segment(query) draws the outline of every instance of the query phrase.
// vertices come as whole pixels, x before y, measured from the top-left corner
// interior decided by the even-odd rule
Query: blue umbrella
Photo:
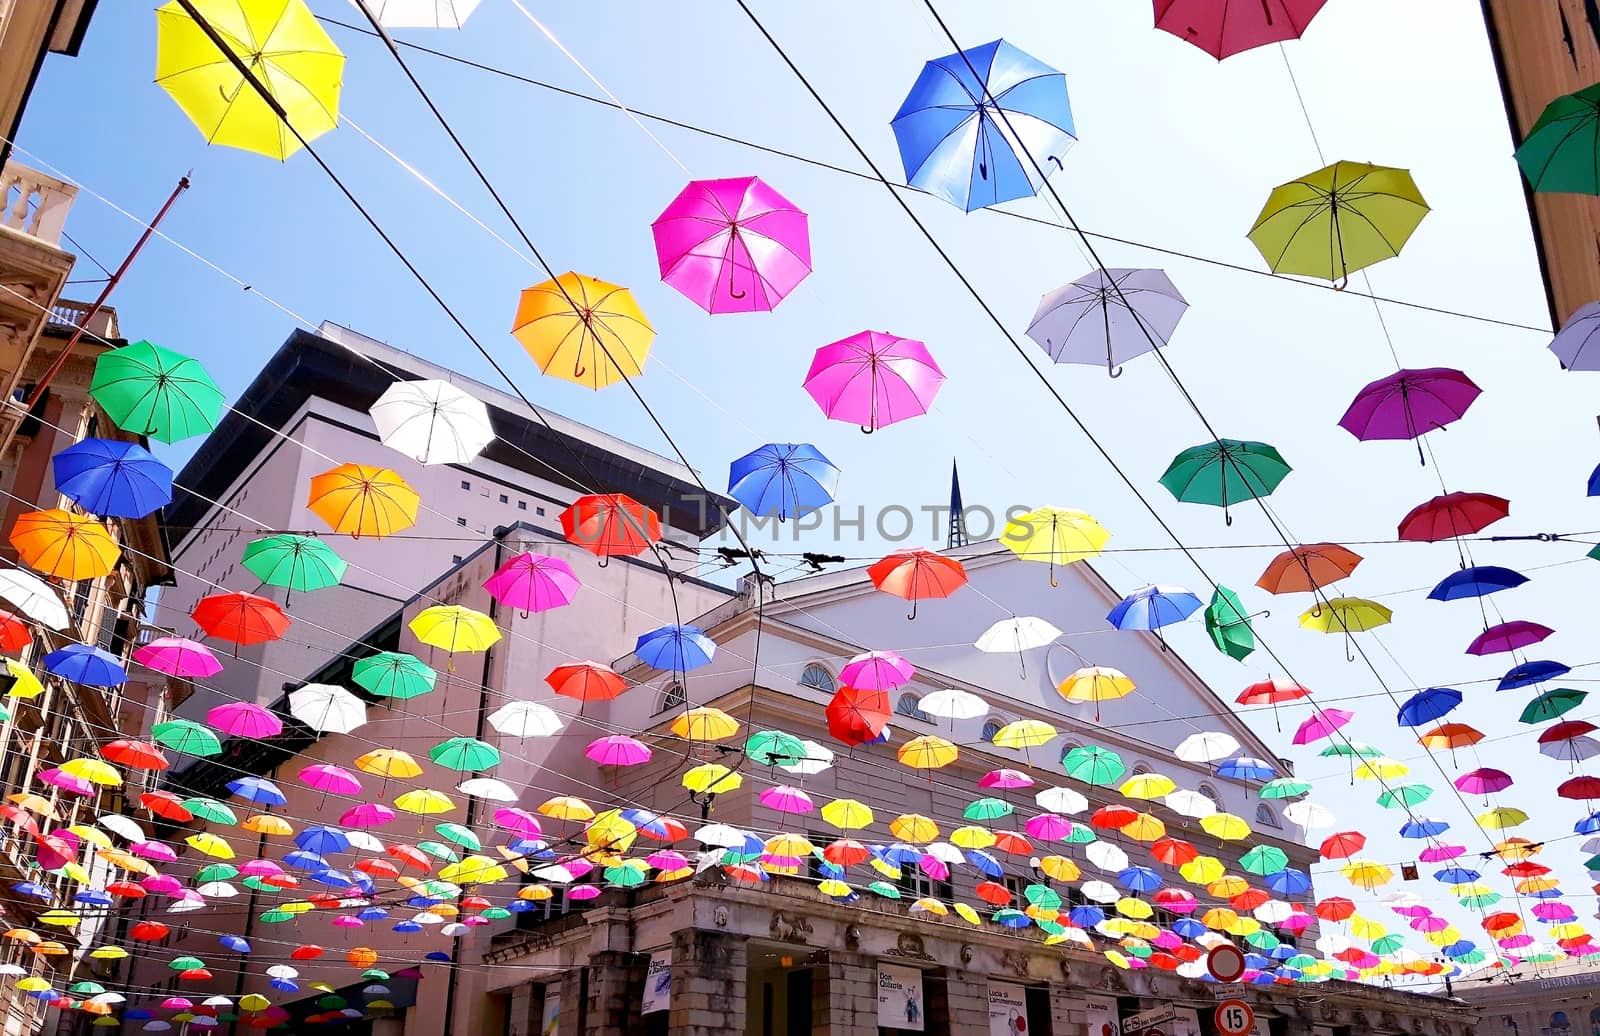
[[[1536,660],[1520,664],[1507,671],[1497,685],[1496,690],[1501,691],[1520,688],[1557,678],[1569,672],[1571,667],[1552,660]]]
[[[70,644],[46,655],[43,661],[45,669],[52,674],[83,685],[97,687],[115,687],[127,682],[127,674],[115,656],[99,648],[81,644]]]
[[[1207,930],[1203,924],[1194,918],[1184,917],[1173,922],[1171,928],[1174,933],[1185,939],[1194,939]]]
[[[1200,609],[1202,604],[1198,597],[1185,588],[1168,585],[1148,585],[1137,590],[1122,599],[1107,615],[1108,620],[1116,629],[1152,631],[1164,626],[1182,622]]]
[[[874,848],[875,853],[884,862],[897,867],[907,864],[915,864],[919,862],[923,854],[919,849],[904,843],[896,843],[881,849]]]
[[[245,776],[228,782],[226,786],[233,794],[248,801],[270,806],[287,805],[287,798],[275,784],[265,779],[252,776]]]
[[[353,883],[352,879],[348,873],[332,869],[319,870],[308,874],[308,880],[313,881],[328,887],[342,889],[352,887]]]
[[[12,890],[20,894],[47,901],[53,900],[54,895],[51,889],[41,883],[29,881],[13,884]]]
[[[1519,895],[1527,896],[1533,898],[1546,899],[1559,898],[1563,896],[1563,892],[1558,888],[1551,888],[1538,891],[1519,893]]]
[[[1576,822],[1574,826],[1575,833],[1582,834],[1592,834],[1600,832],[1600,811],[1596,811]]]
[[[293,980],[284,978],[274,978],[269,981],[269,986],[274,989],[287,992],[298,992],[300,988],[297,982]],[[422,926],[418,923],[415,930],[421,930]]]
[[[1252,984],[1274,984],[1278,977],[1268,972],[1260,972],[1250,977],[1248,981]],[[1295,978],[1302,973],[1296,969],[1284,968],[1279,970],[1284,977]],[[1209,978],[1209,975],[1201,977]]]
[[[374,879],[364,872],[351,870],[346,876],[347,885],[369,895],[376,892],[376,885]]]
[[[1118,883],[1125,888],[1135,892],[1149,892],[1160,888],[1164,881],[1156,872],[1149,868],[1140,866],[1131,866],[1120,871],[1117,876]]]
[[[1462,702],[1464,696],[1458,691],[1447,688],[1428,688],[1415,694],[1402,705],[1397,715],[1398,725],[1414,728],[1430,723],[1446,715]]]
[[[1478,881],[1481,877],[1481,873],[1473,869],[1456,866],[1442,868],[1434,873],[1433,877],[1442,883],[1455,885]]]
[[[1401,826],[1399,833],[1401,837],[1415,839],[1431,837],[1440,834],[1449,829],[1449,823],[1441,819],[1425,817],[1414,817]]]
[[[555,857],[554,851],[549,848],[548,843],[541,840],[524,838],[510,840],[505,847],[515,855],[536,859],[551,859]]]
[[[729,493],[748,510],[759,516],[775,515],[779,520],[785,520],[817,510],[833,501],[840,472],[816,447],[809,444],[787,444],[769,443],[734,461],[730,466]]]
[[[1220,776],[1237,779],[1266,781],[1276,777],[1276,769],[1265,761],[1257,758],[1241,756],[1218,763],[1217,771]]]
[[[88,889],[79,892],[72,898],[75,903],[88,906],[110,906],[113,902],[112,896],[102,891],[93,889]]]
[[[1587,488],[1587,496],[1591,497],[1600,496],[1600,466],[1597,466],[1588,479]]]
[[[530,912],[539,908],[538,904],[530,901],[522,900],[513,900],[506,904],[506,909],[513,913],[526,912]]]
[[[140,519],[171,502],[173,472],[145,449],[134,443],[89,437],[56,453],[52,459],[56,488],[86,511],[98,515]]]
[[[434,950],[424,955],[424,961],[435,962],[450,962],[452,959],[448,952]]]
[[[892,123],[908,183],[968,211],[1035,194],[1043,182],[1036,167],[1051,172],[1076,138],[1064,75],[1001,39],[926,63]]]
[[[389,911],[381,907],[373,906],[369,906],[359,911],[357,917],[364,921],[372,921],[386,919],[389,915]]]
[[[697,627],[690,625],[668,625],[640,635],[636,643],[635,654],[640,660],[655,669],[684,672],[709,664],[715,653],[715,644]]]
[[[1441,952],[1450,957],[1455,958],[1471,953],[1476,947],[1474,942],[1464,939],[1448,944],[1441,948]]]
[[[1026,914],[1018,910],[1007,908],[997,909],[990,919],[1006,927],[1017,928],[1026,928],[1033,922]]]
[[[324,826],[312,826],[302,830],[294,838],[295,844],[301,849],[311,853],[324,855],[347,851],[351,844],[345,834],[340,829]]]
[[[1291,867],[1264,876],[1264,882],[1270,890],[1282,896],[1293,896],[1303,894],[1312,888],[1311,878],[1304,872]]]
[[[970,864],[981,872],[991,877],[998,878],[1003,877],[1004,869],[993,855],[982,850],[968,849],[962,852]]]
[[[240,936],[230,934],[219,937],[219,943],[226,949],[240,953],[251,953],[251,945],[246,939]]]
[[[1429,594],[1429,599],[1444,601],[1480,597],[1519,586],[1529,581],[1527,577],[1510,569],[1496,566],[1476,566],[1457,571],[1442,579]]]
[[[653,837],[665,839],[671,837],[671,831],[664,820],[657,814],[641,808],[629,808],[621,812],[622,819],[633,825],[642,832]]]
[[[1244,958],[1246,966],[1251,969],[1264,970],[1273,967],[1272,959],[1264,955],[1256,953],[1247,953]]]
[[[1300,951],[1295,946],[1286,944],[1281,944],[1270,951],[1270,957],[1274,960],[1282,961],[1297,955]]]
[[[298,850],[286,854],[283,858],[283,863],[291,868],[311,872],[327,871],[331,865],[326,859],[316,852],[307,850]]]
[[[1091,905],[1080,905],[1072,908],[1069,912],[1069,918],[1074,925],[1083,928],[1089,928],[1104,921],[1106,916],[1101,908]]]
[[[891,742],[893,735],[892,729],[887,724],[882,727],[877,735],[870,740],[862,743],[867,745],[876,744],[887,744]]]

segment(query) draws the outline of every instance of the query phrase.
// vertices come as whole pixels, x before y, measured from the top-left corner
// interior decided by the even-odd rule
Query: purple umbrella
[[[1461,371],[1449,368],[1404,369],[1369,384],[1358,393],[1338,424],[1361,441],[1413,439],[1460,419],[1482,390]],[[1419,443],[1419,459],[1426,463]]]
[[[1592,371],[1600,370],[1600,302],[1589,302],[1578,309],[1555,336],[1548,347],[1559,359],[1564,370]]]
[[[1044,295],[1026,332],[1057,363],[1104,364],[1112,377],[1121,376],[1121,363],[1166,344],[1189,305],[1162,270],[1113,268],[1094,272]]]
[[[858,424],[867,434],[895,422],[926,413],[945,376],[923,343],[881,332],[865,331],[818,349],[803,385],[828,418]]]
[[[662,279],[709,313],[770,311],[812,271],[807,215],[756,176],[690,182],[652,225]]]
[[[482,585],[498,602],[522,611],[524,615],[564,606],[570,603],[581,585],[579,579],[567,563],[554,557],[533,553],[522,553],[508,560]]]
[[[1555,630],[1538,623],[1521,620],[1516,620],[1501,623],[1486,629],[1471,642],[1466,650],[1469,654],[1484,655],[1514,651],[1540,642],[1553,634]]]
[[[1455,779],[1454,784],[1460,791],[1470,794],[1488,795],[1505,789],[1514,783],[1510,775],[1500,770],[1491,768],[1480,768],[1468,772]]]

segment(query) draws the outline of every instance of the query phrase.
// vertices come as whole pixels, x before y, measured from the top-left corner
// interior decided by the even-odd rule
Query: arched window
[[[1201,783],[1197,789],[1199,793],[1220,806],[1220,802],[1218,794],[1214,787],[1206,783]]]
[[[992,716],[985,720],[981,732],[981,737],[984,742],[992,742],[994,738],[999,732],[1005,724],[1003,720],[998,717]]]
[[[905,692],[900,695],[896,704],[896,713],[924,722],[933,723],[933,717],[921,710],[919,706],[919,698],[915,693]]]
[[[1566,1014],[1564,1011],[1556,1011],[1551,1014],[1549,1028],[1558,1031],[1570,1031],[1570,1023]]]
[[[1589,1022],[1591,1030],[1591,1036],[1595,1036],[1600,1033],[1600,1007],[1591,1009],[1589,1016]]]
[[[1270,806],[1263,803],[1257,806],[1255,817],[1257,822],[1267,827],[1280,828],[1281,824],[1277,816]]]
[[[810,663],[804,668],[799,681],[801,686],[829,694],[834,693],[837,689],[837,683],[832,673],[825,667],[818,663]]]
[[[1141,761],[1135,763],[1131,771],[1132,776],[1148,775],[1151,771],[1148,765]]]
[[[663,691],[658,701],[654,714],[660,714],[672,709],[686,704],[686,693],[681,683],[674,681]]]

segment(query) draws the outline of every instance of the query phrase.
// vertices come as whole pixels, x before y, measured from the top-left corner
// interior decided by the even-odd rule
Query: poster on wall
[[[925,1029],[924,1021],[923,976],[919,969],[880,963],[878,967],[878,1023],[880,1027],[921,1032]]]
[[[1171,1036],[1201,1036],[1200,1024],[1196,1010],[1192,1008],[1176,1007],[1174,1011],[1174,1018],[1171,1028]]]
[[[1025,1036],[1028,1032],[1025,987],[1012,983],[990,981],[988,985],[989,1036]]]
[[[546,984],[543,988],[544,999],[540,1027],[540,1036],[556,1036],[559,1027],[560,1011],[560,984]]]
[[[1084,1036],[1118,1036],[1120,1025],[1117,1001],[1113,998],[1091,996],[1085,998],[1085,1014],[1086,1020]]]
[[[642,998],[641,1014],[670,1010],[671,975],[671,950],[663,950],[653,953],[650,959],[645,980]]]

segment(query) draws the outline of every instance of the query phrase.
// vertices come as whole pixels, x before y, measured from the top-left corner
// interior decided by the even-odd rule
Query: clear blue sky
[[[1114,530],[1113,547],[1158,549],[1109,555],[1099,566],[1122,589],[1156,581],[1209,589],[1038,383],[878,185],[669,128],[652,127],[697,177],[760,174],[811,213],[816,272],[774,315],[710,318],[658,281],[648,224],[685,181],[684,173],[623,115],[415,54],[412,64],[554,264],[632,286],[661,333],[640,387],[687,454],[715,485],[732,457],[764,441],[814,441],[844,469],[844,505],[942,504],[952,456],[960,460],[967,503],[1080,506]],[[1001,37],[1067,72],[1080,138],[1054,182],[1085,228],[1260,269],[1246,233],[1270,188],[1321,165],[1284,64],[1288,54],[1326,157],[1409,167],[1433,209],[1401,256],[1371,271],[1377,293],[1538,327],[1547,319],[1504,115],[1477,4],[1333,0],[1303,41],[1221,63],[1150,26],[1147,4],[948,3],[941,10],[968,46]],[[1299,541],[1391,540],[1399,517],[1440,488],[1491,491],[1514,501],[1506,533],[1600,529],[1582,486],[1599,453],[1585,376],[1561,374],[1538,332],[1390,306],[1382,313],[1405,366],[1462,366],[1486,391],[1466,420],[1433,437],[1439,469],[1419,467],[1412,444],[1357,443],[1334,423],[1360,386],[1395,369],[1371,302],[1120,245],[1097,246],[1108,265],[1165,267],[1192,304],[1167,355],[1221,435],[1273,442],[1296,469],[1270,503]],[[492,382],[492,374],[304,154],[283,163],[207,145],[152,79],[155,25],[148,3],[101,3],[80,58],[50,58],[21,131],[21,147],[139,215],[152,212],[186,170],[195,181],[164,227],[170,235],[313,322],[329,318]],[[1177,505],[1155,481],[1174,452],[1209,438],[1159,366],[1146,357],[1114,383],[1093,368],[1053,368],[1049,377],[1187,543],[1236,547],[1201,552],[1208,572],[1272,613],[1260,628],[1298,677],[1325,700],[1359,696],[1351,736],[1383,745],[1439,791],[1421,811],[1446,818],[1474,853],[1488,847],[1364,664],[1346,662],[1341,641],[1297,629],[1301,599],[1268,600],[1251,585],[1275,549],[1273,531],[1248,507],[1226,528],[1219,510]],[[691,20],[673,5],[529,4],[625,103],[857,169],[859,159],[731,1],[700,5]],[[1462,654],[1482,624],[1473,604],[1427,602],[1426,589],[1457,566],[1452,546],[1374,545],[1345,592],[1378,597],[1395,609],[1395,624],[1362,640],[1390,689],[1453,684],[1468,695],[1457,715],[1497,740],[1439,761],[1450,774],[1492,763],[1518,778],[1501,800],[1532,812],[1527,838],[1566,836],[1582,810],[1552,794],[1569,769],[1537,755],[1533,729],[1514,722],[1527,694],[1492,692],[1506,661]],[[542,377],[507,333],[518,290],[541,278],[345,126],[317,145],[535,401],[658,449],[665,447],[624,388],[596,394]],[[900,173],[889,122],[923,61],[950,51],[918,0],[755,5],[763,20],[884,168]],[[154,242],[114,299],[125,332],[199,356],[234,394],[293,328],[292,319],[166,244]],[[932,415],[870,436],[822,420],[799,385],[815,347],[866,327],[925,339],[949,377]],[[1090,269],[1065,231],[917,197],[912,204],[1018,336],[1042,293]],[[508,229],[376,41],[334,28],[348,56],[342,111],[508,237]],[[1496,600],[1505,614],[1558,627],[1543,656],[1590,664],[1591,581],[1600,570],[1582,544],[1502,543],[1476,550],[1476,561],[1524,568],[1533,582]],[[465,31],[403,37],[579,90],[593,87],[507,3],[487,0]],[[1376,788],[1287,743],[1267,722],[1263,734],[1323,788],[1314,798],[1373,836],[1371,856],[1398,863],[1421,846],[1392,836],[1404,817],[1369,805]],[[113,266],[138,228],[85,193],[67,228],[100,261]],[[1215,654],[1196,625],[1170,637],[1226,697],[1270,672],[1261,653],[1241,667]],[[1547,850],[1584,917],[1594,904],[1574,838]],[[1483,942],[1473,918],[1425,876],[1412,890]],[[882,546],[819,537],[805,546],[859,556]],[[349,21],[360,15],[342,0],[311,0],[317,12]],[[1044,198],[1007,206],[1048,220]],[[1319,894],[1347,893],[1343,879],[1322,877]],[[1592,667],[1564,683],[1591,687]]]

